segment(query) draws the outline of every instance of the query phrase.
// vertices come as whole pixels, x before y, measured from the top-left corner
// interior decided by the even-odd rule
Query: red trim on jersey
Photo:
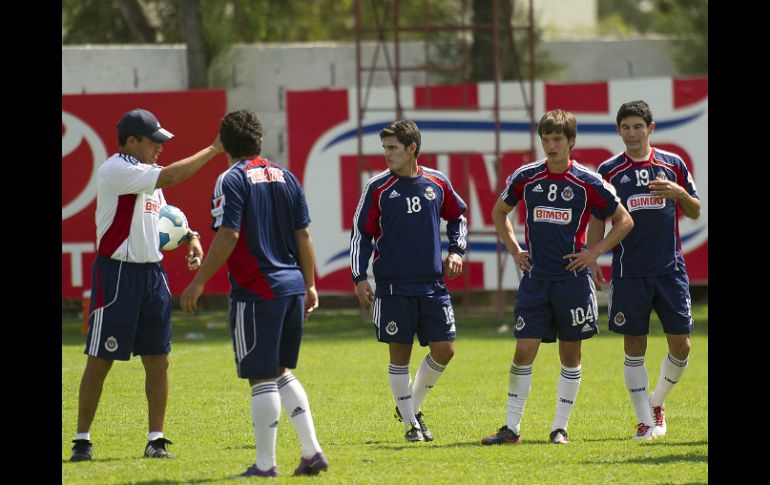
[[[575,234],[575,249],[577,252],[581,251],[586,239],[586,231],[591,215],[589,208],[595,206],[603,210],[607,207],[608,203],[604,198],[600,196],[597,190],[591,185],[581,180],[571,173],[565,173],[565,179],[567,179],[583,188],[586,194],[585,204],[580,219],[578,227]]]
[[[260,157],[255,157],[249,161],[249,163],[245,165],[242,169],[244,171],[256,166],[270,166],[279,168],[283,168],[278,165],[274,163]]]
[[[109,258],[128,237],[130,232],[131,223],[138,194],[124,194],[119,196],[116,211],[110,226],[104,234],[99,242],[98,253]]]
[[[259,262],[251,253],[248,246],[247,238],[244,232],[240,230],[238,240],[234,249],[227,261],[228,270],[235,281],[242,287],[254,293],[264,300],[274,300],[274,294],[272,289],[266,276],[261,272]]]
[[[425,178],[432,181],[438,185],[442,191],[442,203],[440,212],[440,216],[447,221],[458,219],[463,213],[463,212],[457,201],[455,196],[449,188],[448,183],[436,176],[429,174],[421,169]]]
[[[634,164],[625,152],[624,155],[624,162],[619,165],[614,169],[609,172],[606,179],[607,181],[611,181],[614,176],[620,172],[629,168]]]
[[[392,175],[391,175],[384,184],[372,191],[372,202],[366,220],[364,227],[366,232],[373,235],[375,248],[374,255],[374,260],[377,260],[379,256],[379,252],[377,249],[377,244],[383,233],[380,221],[381,214],[382,212],[380,202],[381,198],[385,191],[397,182],[398,178]]]

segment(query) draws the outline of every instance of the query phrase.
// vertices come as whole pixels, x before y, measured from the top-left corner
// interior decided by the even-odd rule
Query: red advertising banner
[[[222,90],[195,90],[197,91],[117,94],[62,95],[62,299],[81,298],[84,290],[90,289],[92,263],[96,253],[96,229],[94,220],[96,204],[96,170],[103,161],[118,150],[116,125],[123,113],[136,108],[144,108],[154,113],[163,127],[176,135],[173,139],[163,144],[163,151],[158,160],[159,165],[167,165],[193,154],[211,143],[216,137],[220,121],[226,110],[226,92]],[[228,167],[225,156],[221,155],[211,161],[195,175],[186,181],[163,190],[168,203],[177,206],[186,214],[191,228],[200,232],[204,251],[209,248],[214,234],[210,229],[210,199],[217,176]],[[172,293],[177,297],[193,277],[193,273],[187,270],[185,262],[186,244],[178,248],[164,253],[163,265],[167,272]],[[207,294],[223,294],[229,291],[226,270],[222,269],[207,285]]]

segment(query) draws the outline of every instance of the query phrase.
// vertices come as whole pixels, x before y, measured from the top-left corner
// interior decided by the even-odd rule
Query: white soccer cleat
[[[657,437],[662,437],[666,435],[667,429],[666,425],[664,409],[664,405],[662,404],[659,406],[651,406],[651,414],[653,419],[654,425],[654,435]]]
[[[654,430],[654,426],[650,426],[643,423],[638,423],[636,427],[637,431],[633,438],[635,440],[651,440],[655,438]]]

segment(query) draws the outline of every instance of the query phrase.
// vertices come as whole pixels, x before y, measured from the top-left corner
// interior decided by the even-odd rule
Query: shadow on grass
[[[586,464],[600,464],[604,465],[611,464],[639,464],[643,465],[652,464],[667,464],[679,462],[708,463],[708,454],[689,454],[671,455],[656,457],[642,457],[630,458],[625,460],[605,461],[596,462],[592,461],[587,461]]]
[[[321,339],[349,340],[374,339],[374,327],[368,316],[357,309],[318,309],[305,324],[303,338],[308,340]],[[231,342],[228,312],[224,310],[202,311],[192,316],[177,310],[172,313],[172,343],[206,343]],[[499,339],[514,340],[512,316],[506,316],[505,321],[506,329],[502,328],[494,316],[463,315],[456,311],[458,339],[465,337],[480,339]],[[67,345],[84,345],[85,335],[81,334],[82,320],[76,316],[62,316],[62,344]],[[697,307],[693,305],[693,312],[696,320],[694,335],[708,335],[708,325],[707,306]],[[618,334],[610,332],[607,328],[607,310],[599,312],[600,332],[595,338],[620,338]],[[661,325],[653,312],[650,325],[650,336],[663,335]]]

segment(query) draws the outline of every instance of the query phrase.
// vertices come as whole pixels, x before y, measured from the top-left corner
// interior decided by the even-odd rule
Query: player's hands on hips
[[[528,251],[520,251],[518,254],[514,254],[513,257],[516,264],[519,269],[525,272],[529,272],[532,268],[530,255]]]
[[[566,271],[580,271],[595,264],[598,257],[591,248],[582,250],[578,253],[572,253],[564,256],[563,259],[570,259],[569,263],[565,268]]]
[[[356,295],[361,305],[364,305],[368,307],[373,303],[374,299],[373,292],[371,286],[367,280],[362,280],[357,283],[355,289]]]
[[[606,280],[602,271],[598,263],[595,262],[589,266],[592,274],[592,278],[597,289],[602,290],[606,287]]]
[[[184,257],[187,261],[187,266],[190,271],[198,269],[201,266],[204,253],[199,238],[195,237],[190,240],[188,247],[188,254]]]
[[[306,321],[312,312],[319,306],[319,301],[317,291],[314,285],[310,287],[306,288],[306,292],[304,300],[304,317]]]
[[[450,253],[444,261],[444,273],[450,280],[461,274],[463,270],[463,261],[462,257],[458,254],[454,253]]]
[[[192,281],[183,292],[180,298],[180,305],[183,311],[190,313],[194,313],[197,309],[197,302],[204,289],[204,285],[198,284]]]

